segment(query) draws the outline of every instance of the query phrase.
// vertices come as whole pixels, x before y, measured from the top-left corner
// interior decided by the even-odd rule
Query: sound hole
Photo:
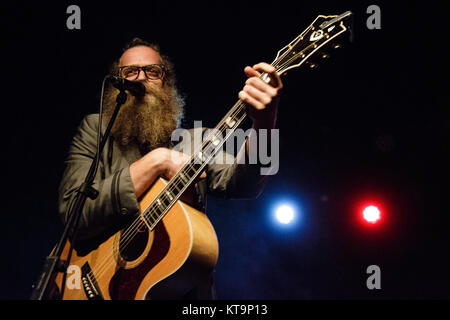
[[[133,261],[137,259],[141,256],[145,249],[148,242],[149,234],[147,227],[141,226],[137,231],[131,232],[125,232],[121,234],[119,242],[119,251],[122,258],[126,261]]]

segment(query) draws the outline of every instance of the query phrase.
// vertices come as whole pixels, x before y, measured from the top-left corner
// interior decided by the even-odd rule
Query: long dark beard
[[[158,147],[170,147],[171,134],[177,127],[182,117],[184,102],[175,87],[160,87],[146,83],[147,93],[144,97],[138,98],[128,94],[127,100],[121,107],[111,131],[111,135],[121,147],[128,148],[138,147],[141,154],[142,155]],[[103,124],[105,128],[116,106],[116,97],[119,91],[113,87],[105,91]]]

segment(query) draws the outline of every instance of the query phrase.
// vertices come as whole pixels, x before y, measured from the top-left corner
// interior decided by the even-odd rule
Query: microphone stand
[[[55,277],[57,272],[63,272],[64,275],[61,287],[60,297],[62,300],[64,291],[66,271],[69,263],[82,210],[84,206],[87,197],[94,199],[98,196],[99,192],[95,189],[92,186],[98,166],[100,156],[103,150],[105,144],[109,136],[111,129],[116,118],[121,105],[125,103],[127,96],[124,88],[119,88],[120,91],[116,98],[116,107],[98,147],[97,148],[97,153],[91,164],[90,168],[84,182],[80,186],[75,197],[73,205],[68,207],[68,220],[66,224],[61,238],[52,252],[46,259],[44,265],[43,270],[38,279],[37,284],[33,286],[33,290],[30,300],[42,300],[46,298],[46,294],[49,294],[48,288],[50,283]],[[67,260],[61,260],[61,254],[68,239],[71,239],[71,245]],[[99,126],[102,125],[99,118]],[[99,117],[100,118],[102,112],[100,112]]]

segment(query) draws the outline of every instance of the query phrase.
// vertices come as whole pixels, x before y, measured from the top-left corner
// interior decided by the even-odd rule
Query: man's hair
[[[170,61],[169,57],[161,53],[161,49],[158,45],[137,37],[136,37],[124,45],[121,55],[122,56],[124,52],[134,47],[145,46],[150,48],[157,52],[161,56],[162,63],[165,67],[165,72],[163,80],[163,83],[173,87],[175,84],[175,76],[173,63]],[[111,74],[118,75],[119,71],[119,66],[120,56],[112,65],[110,70]]]

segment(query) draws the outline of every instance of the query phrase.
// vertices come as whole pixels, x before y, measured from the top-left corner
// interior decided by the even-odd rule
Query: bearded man
[[[125,48],[119,60],[113,64],[112,72],[126,79],[142,83],[146,89],[146,94],[142,97],[129,97],[118,113],[108,141],[103,151],[93,186],[99,193],[96,199],[87,199],[82,211],[77,233],[75,247],[82,252],[89,252],[111,236],[123,228],[139,214],[139,199],[158,177],[172,178],[184,164],[176,159],[190,160],[189,156],[172,150],[171,134],[177,128],[183,112],[183,100],[176,89],[173,65],[166,56],[160,53],[159,47],[136,37]],[[194,188],[198,201],[204,204],[206,194],[213,194],[229,198],[243,198],[256,197],[261,191],[265,178],[259,171],[260,166],[238,160],[248,156],[250,140],[259,138],[257,134],[249,136],[232,164],[209,164]],[[237,96],[249,105],[247,112],[252,120],[254,129],[272,129],[275,125],[279,91],[282,87],[282,82],[274,67],[262,62],[252,67],[246,67],[244,71],[248,77],[246,84]],[[59,212],[67,222],[68,207],[78,188],[84,180],[94,157],[97,147],[98,113],[84,117],[74,137],[69,150],[65,169],[59,190]],[[115,108],[115,100],[118,90],[111,88],[105,92],[105,109],[102,124],[105,128]],[[190,293],[185,297],[204,299],[214,298],[212,275],[209,281]],[[271,80],[268,84],[259,78],[261,72],[268,73]]]

